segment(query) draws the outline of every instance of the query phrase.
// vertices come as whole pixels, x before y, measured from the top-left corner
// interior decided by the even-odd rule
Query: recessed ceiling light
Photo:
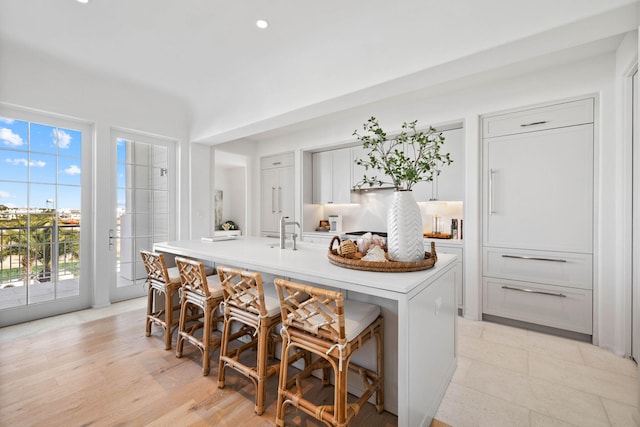
[[[80,3],[85,4],[89,3],[89,0],[76,0]]]
[[[269,23],[265,20],[260,19],[256,21],[256,26],[261,29],[266,29],[269,25]]]

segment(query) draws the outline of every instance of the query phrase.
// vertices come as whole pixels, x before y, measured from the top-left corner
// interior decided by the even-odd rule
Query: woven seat
[[[376,392],[376,408],[379,413],[383,412],[384,396],[383,320],[379,306],[343,299],[343,293],[300,284],[277,278],[275,282],[281,307],[283,345],[281,361],[286,359],[291,350],[303,349],[319,357],[314,362],[292,377],[288,379],[288,365],[283,364],[280,372],[276,416],[276,425],[283,427],[285,407],[290,404],[328,425],[343,427],[349,425],[362,407],[372,395]],[[323,373],[323,384],[328,386],[330,369],[334,374],[334,400],[331,406],[312,401],[304,396],[302,380],[320,368]],[[376,339],[377,358],[375,371],[350,363],[351,356],[363,346],[365,342],[372,338]],[[347,403],[347,375],[349,370],[357,372],[363,383],[363,392],[356,402]]]
[[[215,314],[223,298],[223,293],[217,276],[207,276],[205,268],[202,262],[176,256],[175,260],[181,279],[181,305],[176,352],[176,357],[181,358],[185,341],[195,345],[202,353],[203,375],[207,376],[210,371],[210,352],[220,346],[220,339],[214,338],[213,333],[217,328],[217,323],[223,319]],[[202,329],[202,337],[195,333]]]
[[[281,338],[274,332],[274,327],[280,323],[280,309],[279,302],[274,289],[272,293],[265,294],[260,273],[244,271],[219,265],[217,268],[225,298],[224,307],[224,320],[218,377],[218,387],[222,389],[225,385],[225,368],[231,368],[250,379],[256,387],[255,408],[256,414],[260,415],[264,412],[266,393],[266,381],[269,377],[278,373],[281,366],[279,362],[269,363],[269,357],[273,358],[275,350],[274,343]],[[256,349],[256,365],[249,366],[239,360],[242,353],[249,349]],[[305,355],[301,351],[290,357],[288,363],[292,363]],[[233,335],[234,323],[240,324],[240,330]],[[248,336],[248,340],[237,340],[241,335]],[[234,343],[234,349],[229,345]]]

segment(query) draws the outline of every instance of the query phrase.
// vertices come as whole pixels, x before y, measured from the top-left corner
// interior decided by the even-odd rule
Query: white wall
[[[616,55],[612,52],[569,63],[507,78],[499,72],[474,77],[474,81],[459,81],[457,89],[452,86],[437,93],[414,93],[403,98],[394,98],[334,114],[296,127],[288,133],[284,131],[267,135],[258,143],[259,156],[295,149],[298,154],[305,149],[331,146],[353,140],[352,134],[370,115],[375,115],[383,127],[391,131],[399,129],[402,122],[417,119],[423,123],[438,123],[463,120],[465,129],[466,188],[464,209],[465,227],[465,316],[477,319],[481,314],[480,160],[479,119],[481,115],[515,108],[586,95],[597,95],[599,99],[599,110],[596,115],[599,124],[596,137],[596,202],[598,206],[596,217],[597,236],[595,243],[595,287],[599,302],[595,315],[596,338],[605,346],[620,354],[624,353],[624,344],[616,332],[620,327],[623,311],[616,296],[617,289],[623,286],[616,271],[616,237],[611,231],[616,219],[609,213],[620,209],[620,196],[616,192],[616,168],[619,158],[616,149],[620,142],[616,138],[616,117],[618,113],[616,86]],[[296,181],[301,182],[301,170],[296,166]]]
[[[616,325],[610,333],[615,335],[615,342],[625,342],[624,354],[631,354],[631,313],[632,231],[632,161],[633,157],[632,146],[632,83],[631,78],[633,71],[637,69],[638,49],[638,31],[627,34],[616,53],[616,81],[617,109],[620,113],[616,115],[616,160],[617,164],[615,174],[616,205],[615,214],[615,234],[616,262],[614,269],[616,276],[614,293],[609,305],[617,307],[620,312],[620,316],[614,316],[611,323]]]
[[[94,127],[93,193],[94,251],[88,259],[95,257],[95,268],[92,273],[93,294],[93,306],[101,306],[109,304],[109,287],[107,281],[110,272],[108,263],[96,261],[108,259],[108,232],[112,209],[105,194],[109,194],[109,183],[111,179],[110,161],[111,157],[110,131],[112,127],[162,136],[179,141],[180,146],[177,154],[181,170],[186,170],[188,148],[188,110],[180,99],[152,90],[113,79],[98,72],[69,65],[59,58],[7,42],[3,42],[0,57],[0,102],[31,109],[68,116],[92,123]],[[188,207],[188,180],[179,179],[179,194],[178,235],[187,235],[188,223],[180,218],[189,218]]]
[[[216,165],[215,176],[216,190],[223,190],[222,222],[232,220],[241,230],[245,230],[246,226],[245,212],[246,178],[246,167],[226,166]]]

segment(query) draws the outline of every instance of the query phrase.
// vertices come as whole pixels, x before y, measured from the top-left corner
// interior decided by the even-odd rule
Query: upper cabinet
[[[338,204],[351,202],[351,157],[349,148],[338,149],[314,153],[312,156],[313,178],[313,203],[318,204],[324,204],[333,203]]]
[[[592,123],[594,118],[593,99],[584,99],[584,100],[565,102],[554,105],[527,109],[514,113],[508,113],[496,115],[485,119],[483,122],[483,137],[487,138],[532,132],[569,126],[573,126]]]
[[[433,182],[420,182],[413,186],[413,191],[416,201],[422,202],[431,200],[454,201],[464,201],[464,185],[465,169],[464,146],[464,128],[457,128],[448,130],[442,131],[445,140],[440,153],[449,153],[452,160],[451,164],[442,168],[440,175],[434,177]]]
[[[261,232],[265,234],[279,233],[279,221],[281,216],[294,217],[294,157],[292,153],[261,158]]]

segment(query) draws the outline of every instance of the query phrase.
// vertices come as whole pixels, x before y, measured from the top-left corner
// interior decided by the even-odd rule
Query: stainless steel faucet
[[[299,230],[301,228],[299,222],[295,221],[285,221],[290,217],[286,216],[282,216],[280,219],[280,231],[279,235],[280,243],[280,249],[285,249],[286,229],[286,225],[292,225],[297,226]],[[294,229],[294,233],[292,233],[293,243],[293,250],[297,250],[296,243],[296,238],[299,236],[295,232],[295,227]]]

